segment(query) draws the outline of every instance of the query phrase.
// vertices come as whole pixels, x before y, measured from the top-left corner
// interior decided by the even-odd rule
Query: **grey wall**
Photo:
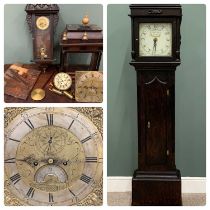
[[[22,63],[29,63],[32,58],[32,43],[31,34],[29,33],[28,26],[25,20],[26,17],[25,6],[24,4],[10,4],[5,5],[4,12],[4,37],[5,35],[4,44],[4,62],[7,63],[21,62]],[[97,4],[89,5],[70,5],[60,4],[59,6],[60,10],[59,15],[59,20],[54,38],[55,51],[56,63],[59,63],[59,37],[64,29],[66,24],[76,24],[80,23],[84,15],[88,14],[90,19],[90,23],[95,24],[103,28],[103,9],[102,5]],[[75,63],[88,63],[90,59],[89,55],[82,54],[72,55],[72,53],[70,59]],[[103,68],[102,61],[100,66],[101,70]]]
[[[206,128],[205,97],[206,93],[205,86],[205,75],[206,67],[205,52],[206,48],[205,35],[205,5],[182,5],[183,13],[183,17],[181,29],[182,38],[181,53],[182,64],[177,68],[176,75],[176,162],[177,168],[181,170],[182,176],[206,176]],[[131,176],[133,172],[137,167],[137,120],[136,79],[134,68],[129,65],[131,48],[131,36],[129,12],[129,5],[108,5],[108,88],[108,147],[108,176]]]

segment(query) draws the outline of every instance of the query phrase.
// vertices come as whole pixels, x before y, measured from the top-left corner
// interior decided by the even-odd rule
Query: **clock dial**
[[[98,130],[92,122],[78,111],[68,108],[55,108],[52,110],[41,108],[33,108],[17,116],[8,126],[5,130],[5,173],[9,183],[9,189],[24,205],[75,205],[89,195],[93,191],[94,187],[100,180],[102,176],[102,139]]]
[[[57,74],[56,74],[54,78],[54,81],[53,81],[56,88],[60,90],[67,90],[71,87],[72,83],[72,79],[70,75],[66,73],[62,72],[61,72]]]
[[[44,16],[40,16],[42,17],[38,17],[36,21],[36,25],[38,29],[42,30],[46,30],[49,26],[49,22],[50,22],[48,18]]]
[[[79,72],[76,72],[75,92],[75,99],[80,102],[102,102],[103,98],[103,76],[102,72],[95,71],[83,72],[78,71]]]
[[[142,56],[172,56],[172,24],[170,23],[140,23],[139,26],[139,55]]]

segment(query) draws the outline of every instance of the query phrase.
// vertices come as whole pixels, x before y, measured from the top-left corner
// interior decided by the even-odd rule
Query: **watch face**
[[[36,21],[36,25],[38,29],[42,30],[46,30],[49,26],[49,19],[47,17],[43,16],[39,17],[38,17]]]
[[[70,75],[66,73],[62,72],[61,72],[57,74],[56,74],[54,78],[54,81],[53,81],[56,88],[60,90],[67,90],[71,87],[72,83],[72,80]]]
[[[91,121],[81,113],[73,109],[67,108],[34,108],[23,112],[19,115],[9,124],[5,130],[5,173],[8,180],[8,187],[12,194],[18,198],[24,205],[76,205],[90,194],[96,185],[100,182],[102,175],[102,138],[99,131]]]
[[[139,56],[172,56],[172,23],[140,23],[139,26]]]
[[[102,72],[94,71],[88,71],[90,72],[82,71],[78,71],[76,72],[75,81],[75,99],[79,102],[102,102],[103,100],[103,74]]]

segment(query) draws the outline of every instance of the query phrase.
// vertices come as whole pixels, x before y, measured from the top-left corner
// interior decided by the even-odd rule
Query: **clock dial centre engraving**
[[[49,192],[52,192],[61,190],[71,186],[72,182],[82,175],[83,170],[84,166],[85,156],[84,150],[81,143],[79,139],[68,130],[54,125],[44,126],[37,128],[35,128],[25,136],[22,138],[17,150],[17,163],[18,170],[24,182],[29,184],[33,188]],[[77,171],[77,173],[73,173],[73,169]]]

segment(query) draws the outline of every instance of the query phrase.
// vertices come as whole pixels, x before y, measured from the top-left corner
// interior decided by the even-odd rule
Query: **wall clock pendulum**
[[[132,205],[181,205],[181,175],[175,164],[175,71],[177,66],[181,63],[180,58],[180,46],[181,42],[180,27],[182,15],[181,5],[148,5],[130,5],[131,16],[132,46],[132,53],[131,51],[132,60],[130,64],[135,68],[137,74],[138,128],[138,168],[134,173],[132,181]]]
[[[30,32],[32,33],[33,47],[33,62],[39,64],[41,69],[45,70],[49,64],[51,64],[54,60],[53,53],[54,37],[53,35],[58,22],[59,16],[58,17],[59,8],[57,4],[27,4],[25,8],[26,14],[27,12],[26,20],[28,24]]]

